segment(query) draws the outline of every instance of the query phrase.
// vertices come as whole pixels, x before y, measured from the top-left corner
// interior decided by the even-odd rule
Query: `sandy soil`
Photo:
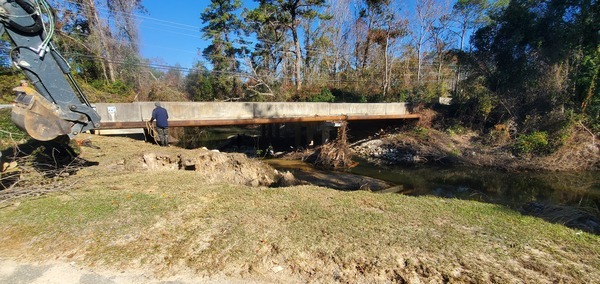
[[[260,284],[252,280],[237,279],[221,276],[213,276],[209,278],[198,277],[197,275],[182,273],[176,276],[156,278],[147,272],[139,270],[128,269],[119,271],[111,270],[92,269],[89,267],[82,267],[73,262],[56,261],[34,262],[23,262],[10,259],[4,259],[0,258],[0,283],[13,284],[19,283],[42,284],[68,284],[72,283],[91,284],[137,284],[174,283],[184,284],[193,283],[222,284],[229,283],[233,284],[252,283]]]

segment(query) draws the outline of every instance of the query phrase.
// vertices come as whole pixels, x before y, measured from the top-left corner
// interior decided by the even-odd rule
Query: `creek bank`
[[[390,133],[382,133],[372,138],[354,142],[351,147],[356,155],[378,165],[392,166],[397,165],[431,164],[446,165],[461,165],[486,167],[509,171],[600,171],[600,145],[599,140],[582,131],[575,131],[570,139],[555,152],[544,156],[536,156],[528,155],[518,156],[513,154],[507,145],[489,145],[479,136],[473,133],[461,134],[450,134],[429,128],[421,131],[402,131]]]
[[[393,133],[384,133],[377,137],[356,142],[351,146],[356,155],[374,164],[387,167],[402,166],[413,166],[419,164],[450,166],[458,165],[462,166],[495,169],[510,173],[523,172],[582,172],[586,171],[597,172],[600,168],[600,144],[594,139],[582,132],[575,133],[570,141],[555,152],[546,156],[531,156],[521,157],[513,155],[507,147],[484,145],[481,138],[472,134],[462,135],[451,135],[428,128],[427,134],[410,131],[405,131]],[[589,207],[578,205],[565,205],[549,204],[535,200],[519,205],[517,209],[522,214],[541,218],[549,222],[562,224],[568,227],[600,235],[600,205],[598,201]]]
[[[600,214],[596,211],[588,209],[563,206],[550,205],[539,202],[528,202],[522,206],[519,210],[521,214],[538,217],[552,223],[557,223],[562,224],[568,227],[577,229],[594,234],[600,235]]]

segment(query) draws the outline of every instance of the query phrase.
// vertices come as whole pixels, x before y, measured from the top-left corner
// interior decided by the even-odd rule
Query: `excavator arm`
[[[53,16],[48,5],[45,0],[0,0],[0,36],[5,32],[13,44],[10,54],[13,64],[22,71],[32,84],[34,88],[20,87],[15,88],[17,95],[11,116],[12,121],[20,128],[28,133],[32,138],[42,141],[48,141],[60,136],[66,135],[72,138],[79,133],[100,127],[100,117],[91,105],[73,78],[68,63],[55,48],[51,40],[54,30],[54,23]]]

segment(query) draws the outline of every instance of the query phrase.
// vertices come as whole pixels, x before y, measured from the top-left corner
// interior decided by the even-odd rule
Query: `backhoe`
[[[87,99],[71,74],[71,69],[65,58],[57,51],[52,41],[55,26],[53,14],[49,5],[45,0],[0,0],[0,36],[6,32],[12,44],[12,48],[9,53],[11,60],[15,67],[23,71],[33,88],[21,86],[15,88],[16,94],[15,103],[12,109],[11,119],[19,128],[25,131],[34,139],[42,141],[49,141],[61,136],[67,136],[71,138],[82,132],[100,127],[100,117]]]

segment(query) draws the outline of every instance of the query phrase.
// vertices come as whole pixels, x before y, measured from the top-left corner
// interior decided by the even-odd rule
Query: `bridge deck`
[[[160,102],[169,112],[169,123],[171,127],[204,126],[220,126],[304,122],[311,122],[367,120],[403,119],[417,119],[419,115],[410,113],[406,103],[283,103],[277,102],[273,103],[201,102]],[[147,122],[150,118],[154,106],[154,102],[141,102],[137,103],[118,103],[114,104],[104,103],[94,104],[102,119],[100,129],[120,129],[145,127]]]

